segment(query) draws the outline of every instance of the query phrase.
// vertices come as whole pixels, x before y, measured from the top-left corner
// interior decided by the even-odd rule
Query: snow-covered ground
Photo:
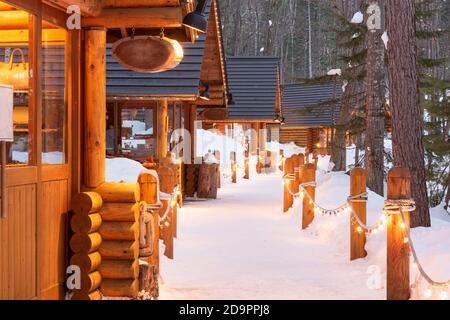
[[[259,175],[253,173],[250,181],[240,180],[234,185],[225,180],[217,200],[201,201],[188,203],[180,211],[178,221],[179,231],[175,246],[175,260],[169,260],[163,257],[161,263],[161,299],[385,299],[386,259],[386,232],[381,232],[368,238],[367,246],[368,258],[353,262],[349,262],[349,216],[318,216],[307,231],[300,230],[300,210],[297,205],[287,214],[281,213],[282,197],[281,174]],[[433,209],[433,227],[429,229],[420,228],[413,231],[412,236],[422,263],[427,271],[435,280],[444,281],[450,277],[450,218],[442,208]],[[343,173],[319,174],[317,193],[317,203],[328,208],[337,207],[346,201],[349,187],[349,177]],[[370,192],[368,208],[368,222],[374,222],[380,217],[384,199]],[[412,266],[411,282],[417,286],[413,290],[413,298],[423,298],[427,287],[424,280],[416,284],[417,272]],[[435,290],[432,297],[438,299],[442,292]]]

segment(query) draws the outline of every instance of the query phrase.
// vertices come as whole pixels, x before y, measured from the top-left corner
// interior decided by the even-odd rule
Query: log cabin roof
[[[227,72],[230,92],[236,105],[229,105],[228,109],[230,120],[263,120],[267,122],[273,122],[276,116],[279,103],[279,59],[275,57],[227,57]]]
[[[208,2],[205,14],[209,21],[207,35],[200,35],[195,43],[183,43],[184,57],[180,65],[171,70],[158,73],[140,73],[127,69],[114,60],[112,56],[112,45],[107,45],[107,95],[109,100],[135,97],[159,99],[165,98],[194,101],[198,98],[201,82],[222,87],[221,91],[216,93],[221,99],[221,105],[227,104],[222,100],[227,90],[227,82],[225,72],[225,62],[223,56],[222,38],[221,37],[220,22],[219,10],[215,0]]]
[[[335,89],[337,102],[334,119],[334,124],[336,124],[339,118],[340,102],[342,91],[341,84],[328,83],[328,84],[311,85],[303,84],[288,84],[283,86],[282,103],[282,112],[285,119],[286,126],[297,127],[329,127],[333,125],[332,109],[330,105],[317,105],[333,99]],[[296,113],[298,110],[302,114]]]

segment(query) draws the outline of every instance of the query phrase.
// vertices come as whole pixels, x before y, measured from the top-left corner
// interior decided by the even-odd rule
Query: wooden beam
[[[84,178],[85,186],[89,188],[94,188],[104,183],[105,179],[106,147],[106,130],[105,126],[106,120],[106,30],[87,30],[85,37],[85,121],[85,167]]]
[[[102,9],[102,0],[43,0],[43,2],[49,5],[54,6],[65,11],[66,11],[69,6],[73,5],[77,5],[80,9],[82,16],[96,16],[100,14]]]
[[[24,11],[15,10],[13,11],[0,11],[0,30],[23,29],[29,29],[29,22],[30,14]],[[49,23],[48,22],[42,21],[42,28],[54,28],[56,27]]]
[[[193,103],[193,104],[201,106],[224,106],[225,104],[225,103],[224,99],[218,99],[204,100],[199,98],[194,102]]]
[[[82,27],[126,28],[160,28],[164,27],[171,28],[178,28],[182,26],[182,21],[183,17],[181,8],[177,7],[169,7],[165,8],[130,8],[108,9],[104,9],[100,15],[96,17],[82,18]]]
[[[0,3],[0,11],[7,11],[16,10],[16,8],[10,5],[4,3]]]
[[[180,0],[103,0],[103,8],[107,8],[140,7],[175,7],[180,6]]]
[[[29,30],[0,30],[0,43],[3,45],[9,44],[10,45],[17,44],[21,44],[28,43],[29,39]],[[42,32],[42,41],[46,43],[64,43],[66,35],[65,30],[57,29],[43,29]]]

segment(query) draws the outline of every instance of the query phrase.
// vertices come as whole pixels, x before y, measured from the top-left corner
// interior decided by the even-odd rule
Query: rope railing
[[[169,215],[173,208],[174,207],[177,205],[176,197],[178,196],[179,187],[180,186],[176,185],[173,191],[170,195],[169,205],[167,207],[164,213],[159,222],[160,227],[162,224],[163,223],[167,223],[165,224],[169,223],[166,221]]]
[[[450,280],[443,282],[439,282],[432,279],[424,269],[419,259],[417,252],[416,252],[413,240],[411,236],[410,229],[406,227],[406,220],[404,214],[406,212],[411,212],[416,209],[414,200],[410,199],[411,200],[387,200],[385,203],[385,210],[389,210],[390,214],[400,214],[402,221],[402,227],[405,226],[406,238],[405,236],[404,242],[409,244],[414,261],[414,266],[419,270],[420,274],[428,283],[430,287],[426,293],[427,296],[431,296],[431,288],[434,288],[446,289],[450,287]],[[446,299],[448,294],[444,291],[441,291],[441,299]]]
[[[409,243],[410,251],[414,261],[414,267],[417,268],[420,274],[430,286],[426,292],[426,296],[431,297],[433,288],[438,288],[442,290],[440,294],[441,299],[447,299],[447,292],[443,290],[450,288],[450,280],[443,282],[439,282],[432,279],[425,271],[420,261],[413,242],[404,214],[405,212],[409,213],[416,210],[415,200],[411,199],[401,199],[397,200],[389,199],[384,202],[383,214],[380,218],[374,225],[370,226],[363,222],[353,207],[352,203],[368,203],[368,193],[364,192],[359,194],[348,197],[345,203],[333,209],[328,209],[321,206],[315,201],[306,188],[317,186],[315,182],[307,182],[299,185],[299,192],[293,192],[286,181],[291,181],[296,179],[295,174],[286,174],[283,178],[283,184],[288,192],[295,198],[299,198],[303,201],[304,197],[306,196],[310,204],[314,206],[314,211],[323,215],[338,215],[342,213],[351,213],[351,225],[358,225],[357,230],[360,234],[365,231],[368,235],[376,233],[383,230],[390,220],[392,215],[400,214],[402,221],[401,228],[405,230],[406,236],[403,243]]]

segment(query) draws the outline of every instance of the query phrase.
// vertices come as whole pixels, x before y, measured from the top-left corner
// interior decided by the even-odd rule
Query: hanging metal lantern
[[[174,68],[180,64],[184,56],[183,49],[181,45],[175,40],[167,38],[164,36],[133,36],[131,37],[124,38],[114,43],[112,50],[112,55],[116,61],[127,68],[136,72],[149,73],[156,73],[166,71]]]

